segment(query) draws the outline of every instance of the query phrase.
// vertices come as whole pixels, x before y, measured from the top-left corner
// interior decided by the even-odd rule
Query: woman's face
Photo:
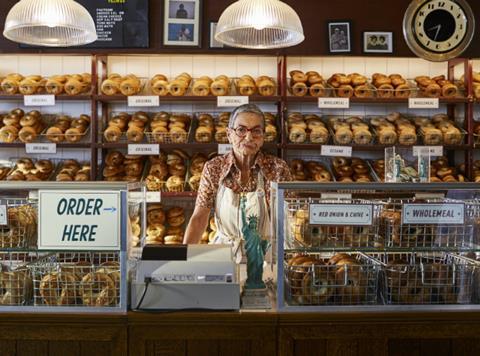
[[[233,128],[228,128],[227,131],[228,138],[233,147],[234,152],[238,155],[243,156],[255,155],[263,145],[264,141],[263,128],[263,117],[257,114],[244,112],[239,114],[236,119]],[[239,131],[243,128],[249,130],[244,137],[239,136],[235,130]],[[257,134],[261,132],[261,136]]]

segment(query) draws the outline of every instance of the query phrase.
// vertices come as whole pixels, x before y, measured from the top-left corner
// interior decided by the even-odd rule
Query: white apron
[[[214,241],[215,244],[230,244],[237,263],[242,262],[243,252],[243,237],[241,231],[243,227],[240,206],[240,193],[236,193],[231,189],[225,186],[221,180],[217,193],[215,209],[215,220],[217,228],[217,236]],[[255,215],[259,217],[258,229],[261,236],[265,239],[271,240],[271,229],[269,213],[264,186],[264,180],[263,176],[259,171],[258,175],[257,188],[255,192],[242,193],[246,198],[246,216]]]

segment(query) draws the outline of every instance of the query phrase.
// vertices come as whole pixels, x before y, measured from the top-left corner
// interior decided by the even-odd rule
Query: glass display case
[[[480,266],[478,236],[480,225],[480,192],[478,184],[470,183],[447,184],[442,183],[340,184],[330,183],[277,183],[272,191],[272,216],[277,238],[276,245],[278,282],[277,295],[278,309],[283,311],[346,310],[365,309],[386,310],[479,308],[479,270]]]
[[[59,312],[96,312],[125,313],[127,309],[126,258],[127,232],[129,208],[135,207],[135,202],[130,202],[129,191],[141,190],[141,186],[122,183],[94,183],[82,182],[78,183],[46,182],[0,182],[0,311]]]

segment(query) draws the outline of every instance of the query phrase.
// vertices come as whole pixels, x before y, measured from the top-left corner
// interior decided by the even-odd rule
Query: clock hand
[[[441,24],[439,24],[429,29],[427,29],[427,31],[436,30],[436,32],[433,40],[436,41],[438,35],[441,29]]]

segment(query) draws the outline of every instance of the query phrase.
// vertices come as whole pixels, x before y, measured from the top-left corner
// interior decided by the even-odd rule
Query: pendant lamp
[[[300,43],[305,39],[300,19],[294,10],[288,5],[278,0],[238,0],[225,9],[220,17],[216,28],[215,39],[229,46],[235,47],[255,49],[268,49],[294,46]]]
[[[97,40],[97,36],[94,22],[90,14],[84,7],[73,0],[21,0],[12,7],[7,16],[3,34],[7,39],[17,42],[31,45],[55,47],[76,46],[87,44]]]

